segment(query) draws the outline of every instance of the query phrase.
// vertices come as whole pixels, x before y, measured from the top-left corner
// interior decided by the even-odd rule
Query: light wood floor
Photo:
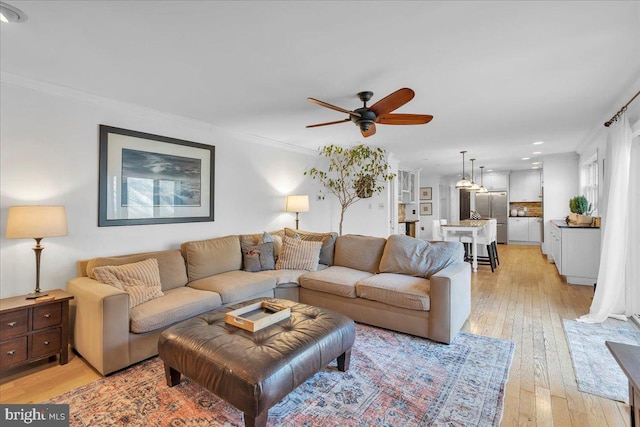
[[[488,266],[480,266],[478,272],[472,275],[472,313],[463,330],[471,333],[512,340],[517,344],[506,390],[502,426],[629,427],[629,407],[624,404],[578,391],[570,356],[562,325],[562,319],[573,319],[588,312],[593,292],[590,286],[569,285],[558,275],[554,265],[547,260],[537,246],[499,245],[501,266],[492,274]],[[63,366],[52,363],[46,363],[23,372],[14,373],[0,380],[0,403],[36,403],[95,380],[100,376],[79,357],[72,355],[68,364]]]

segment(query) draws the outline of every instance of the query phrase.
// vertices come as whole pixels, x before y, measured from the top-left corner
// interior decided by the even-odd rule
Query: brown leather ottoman
[[[346,371],[349,366],[351,348],[355,339],[354,321],[341,314],[324,309],[280,299],[261,298],[201,315],[173,326],[164,331],[159,339],[158,350],[160,357],[164,362],[167,383],[170,387],[179,384],[182,373],[243,412],[246,426],[266,426],[269,408],[336,358],[339,371]],[[252,333],[225,323],[224,313],[261,300],[267,300],[291,308],[291,318]]]

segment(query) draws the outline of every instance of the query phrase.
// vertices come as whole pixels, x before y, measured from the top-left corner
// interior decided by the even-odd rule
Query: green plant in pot
[[[350,147],[343,147],[335,145],[327,145],[319,149],[319,155],[328,159],[328,165],[325,169],[316,167],[304,172],[313,178],[319,180],[327,189],[331,193],[337,197],[341,206],[339,229],[339,234],[342,235],[342,230],[344,215],[349,206],[358,201],[380,193],[385,188],[384,183],[394,178],[395,174],[390,172],[390,168],[386,160],[386,153],[385,149],[361,145]]]
[[[589,224],[593,221],[590,215],[593,209],[592,206],[584,196],[576,196],[570,199],[569,205],[571,213],[569,216],[569,222],[577,224]]]

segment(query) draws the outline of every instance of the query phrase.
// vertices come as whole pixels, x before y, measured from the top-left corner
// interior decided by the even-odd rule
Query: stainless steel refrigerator
[[[475,211],[479,213],[483,218],[495,218],[497,221],[497,243],[507,243],[508,237],[507,233],[508,215],[508,199],[506,191],[494,191],[496,192],[480,193],[475,193]]]

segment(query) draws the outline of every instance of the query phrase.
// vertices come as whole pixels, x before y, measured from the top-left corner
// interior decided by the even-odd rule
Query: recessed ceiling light
[[[533,145],[541,145],[545,143],[542,141],[536,141],[538,142],[534,142]]]
[[[489,169],[486,171],[491,172],[493,171],[493,169]]]
[[[23,22],[27,20],[27,15],[19,9],[4,2],[0,2],[0,21],[4,23],[16,23]]]
[[[538,162],[532,162],[533,165],[539,165],[540,164],[539,160]]]
[[[539,167],[537,166],[532,166],[531,170],[532,169],[539,169]]]
[[[537,151],[532,153],[534,155],[538,155],[543,153],[541,151]]]
[[[528,157],[524,157],[520,160],[530,160],[530,158]]]

